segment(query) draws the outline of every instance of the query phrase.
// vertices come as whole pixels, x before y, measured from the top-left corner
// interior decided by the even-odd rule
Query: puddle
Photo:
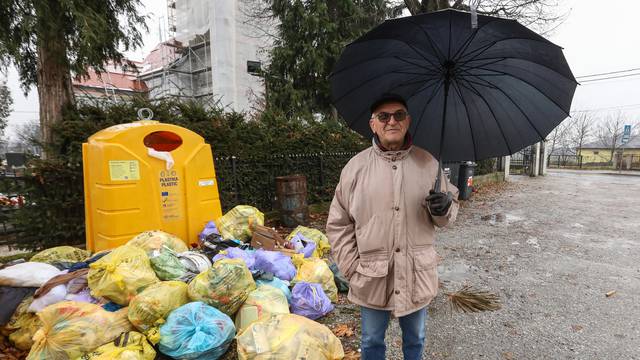
[[[503,224],[507,225],[512,223],[519,222],[524,220],[524,218],[516,215],[506,213],[496,213],[492,214],[481,216],[481,220],[490,222],[488,224],[495,225]]]
[[[457,263],[440,264],[437,269],[439,278],[443,281],[458,282],[462,282],[469,279],[469,275],[477,271],[478,267],[467,264],[463,262],[455,262]]]

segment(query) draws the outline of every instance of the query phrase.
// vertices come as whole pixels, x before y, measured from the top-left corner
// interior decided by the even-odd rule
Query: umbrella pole
[[[435,178],[434,190],[436,193],[441,192],[442,165],[443,154],[442,156],[443,149],[445,129],[445,125],[447,110],[448,99],[448,95],[450,83],[450,69],[448,66],[445,74],[444,85],[444,105],[442,117],[441,133],[440,142],[439,156],[438,167],[438,173],[436,179]]]

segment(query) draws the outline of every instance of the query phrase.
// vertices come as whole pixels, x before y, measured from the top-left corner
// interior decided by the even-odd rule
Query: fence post
[[[232,155],[231,159],[232,171],[233,181],[233,185],[235,197],[235,201],[236,205],[239,204],[239,193],[237,177],[237,170],[236,157]]]

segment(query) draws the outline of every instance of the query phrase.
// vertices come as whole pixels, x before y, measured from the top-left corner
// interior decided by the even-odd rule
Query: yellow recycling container
[[[84,182],[87,251],[99,251],[120,246],[143,231],[159,229],[176,235],[189,244],[197,242],[197,236],[207,222],[219,218],[222,214],[211,149],[201,136],[185,128],[150,120],[144,120],[118,125],[100,131],[90,137],[83,145]]]

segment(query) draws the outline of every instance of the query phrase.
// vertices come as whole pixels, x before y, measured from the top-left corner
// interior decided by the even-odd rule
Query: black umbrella
[[[369,126],[369,106],[384,93],[395,93],[406,99],[412,119],[410,130],[414,144],[426,149],[442,161],[478,160],[512,154],[525,147],[543,139],[568,115],[577,83],[563,55],[561,48],[513,20],[484,16],[477,16],[477,27],[472,26],[470,13],[450,9],[432,13],[390,20],[384,22],[346,47],[331,74],[332,100],[338,111],[351,128],[365,136],[372,136]]]

